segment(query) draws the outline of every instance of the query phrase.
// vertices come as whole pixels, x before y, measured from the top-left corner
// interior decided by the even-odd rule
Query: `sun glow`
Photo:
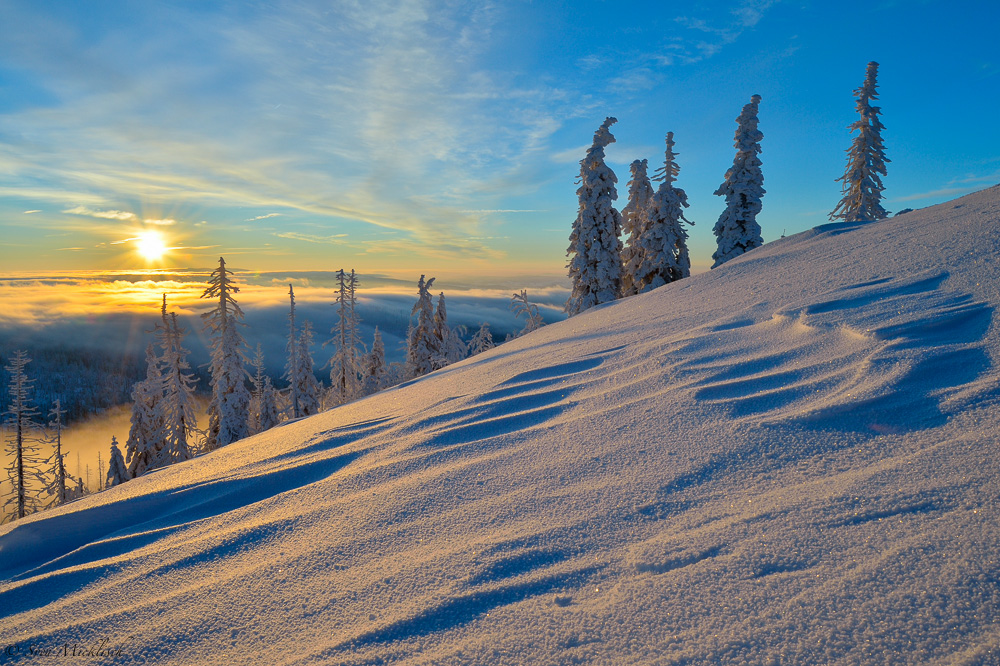
[[[168,249],[163,237],[158,231],[152,230],[145,230],[137,237],[137,250],[142,257],[148,261],[157,261],[161,260]]]

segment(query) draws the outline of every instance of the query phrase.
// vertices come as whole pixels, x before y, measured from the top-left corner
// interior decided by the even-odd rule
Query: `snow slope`
[[[28,649],[107,645],[120,663],[432,664],[1000,664],[1000,464],[1000,339],[995,313],[1000,301],[1000,186],[952,202],[868,225],[832,224],[769,244],[715,270],[633,298],[605,305],[383,394],[265,433],[63,508],[0,528],[0,642],[21,650],[8,661],[29,663]]]

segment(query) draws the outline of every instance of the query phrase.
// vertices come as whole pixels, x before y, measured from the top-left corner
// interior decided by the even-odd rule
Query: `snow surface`
[[[768,244],[714,270],[623,301],[604,305],[392,390],[273,430],[63,507],[0,528],[0,642],[22,650],[8,661],[29,663],[28,647],[119,645],[121,663],[428,664],[1000,664],[1000,469],[1000,339],[994,313],[1000,302],[1000,186],[949,203],[873,223],[836,223]]]

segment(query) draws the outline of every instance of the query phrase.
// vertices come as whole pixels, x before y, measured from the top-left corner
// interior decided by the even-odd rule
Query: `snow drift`
[[[31,649],[106,646],[120,663],[437,664],[653,663],[658,664],[1000,664],[1000,557],[998,443],[1000,428],[1000,339],[995,315],[1000,299],[1000,186],[958,200],[871,224],[831,224],[766,245],[716,270],[590,311],[393,390],[256,436],[70,505],[0,528],[0,642],[17,647],[8,660],[29,662]]]

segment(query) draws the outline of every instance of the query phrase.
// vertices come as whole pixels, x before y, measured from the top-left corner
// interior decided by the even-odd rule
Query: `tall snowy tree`
[[[105,480],[105,487],[110,488],[125,482],[129,480],[129,476],[125,461],[121,452],[116,438],[112,435],[111,447],[107,474]]]
[[[496,346],[488,322],[483,322],[479,330],[473,336],[469,343],[469,355],[474,356],[494,348]]]
[[[537,306],[529,301],[526,289],[518,293],[514,293],[511,299],[510,308],[513,312],[516,319],[523,315],[526,320],[525,327],[518,333],[512,336],[514,338],[520,337],[537,329],[544,326],[544,321],[540,314]]]
[[[635,254],[626,270],[632,274],[636,293],[643,293],[690,275],[690,260],[687,245],[688,235],[681,222],[691,224],[684,216],[683,209],[688,206],[687,196],[684,190],[673,186],[680,169],[675,160],[673,133],[667,133],[664,167],[657,171],[655,178],[661,182],[650,203],[644,226],[640,231]]]
[[[12,461],[7,469],[8,480],[11,487],[10,496],[3,506],[12,508],[11,518],[20,519],[40,508],[39,495],[45,485],[38,445],[40,428],[34,417],[38,415],[31,398],[32,380],[26,375],[26,366],[31,360],[23,350],[16,350],[6,369],[10,377],[8,387],[9,404],[4,414],[4,424],[9,433],[6,450]]]
[[[376,326],[374,333],[372,348],[371,352],[367,355],[365,371],[364,388],[365,395],[370,395],[384,388],[387,379],[388,369],[386,362],[384,344],[378,327]]]
[[[72,477],[68,474],[65,464],[65,453],[62,447],[61,435],[64,427],[64,417],[67,411],[61,408],[61,399],[56,398],[54,405],[49,413],[49,426],[53,431],[51,440],[54,448],[52,454],[46,463],[50,465],[49,472],[49,484],[47,490],[48,494],[54,496],[53,505],[63,505],[69,498],[69,489],[66,481],[72,481]]]
[[[209,425],[205,448],[210,451],[246,437],[248,433],[247,418],[250,396],[246,386],[246,373],[244,366],[246,344],[237,327],[243,325],[243,313],[233,296],[240,290],[233,282],[231,273],[226,267],[224,258],[220,257],[219,266],[211,275],[208,286],[200,297],[219,300],[217,306],[210,311],[202,314],[211,343],[210,363],[212,396],[209,406]]]
[[[163,377],[163,394],[162,411],[164,430],[163,446],[159,450],[153,465],[158,467],[190,459],[194,454],[194,438],[197,432],[194,391],[195,378],[188,372],[190,368],[187,358],[189,351],[183,347],[183,333],[178,323],[176,313],[166,313],[166,298],[164,294],[161,312],[161,322],[158,326]]]
[[[307,320],[303,322],[298,342],[299,350],[300,377],[298,395],[300,412],[301,416],[310,416],[319,413],[322,409],[323,386],[315,376],[312,349],[314,336],[311,322]]]
[[[609,116],[595,134],[593,144],[581,162],[580,185],[577,191],[579,202],[578,214],[570,236],[568,272],[572,285],[571,295],[565,306],[566,312],[571,316],[602,303],[617,299],[622,292],[621,241],[621,215],[612,205],[617,198],[617,178],[605,161],[604,147],[616,141],[609,129],[617,120]]]
[[[714,268],[742,254],[763,244],[761,229],[755,218],[762,208],[763,184],[762,164],[758,156],[761,151],[760,142],[764,136],[758,129],[758,107],[761,99],[760,95],[753,95],[750,103],[744,106],[740,115],[736,120],[738,127],[735,134],[736,153],[733,165],[726,173],[725,180],[714,194],[725,197],[727,207],[715,225],[713,231],[717,239],[717,249],[713,256]]]
[[[358,282],[354,269],[348,275],[342,268],[337,274],[338,286],[336,305],[338,309],[338,325],[330,331],[335,335],[327,344],[333,344],[336,349],[330,361],[330,370],[331,386],[330,393],[332,406],[342,405],[358,397],[361,391],[359,353],[360,340],[359,335],[359,320],[356,313],[356,289]]]
[[[433,363],[434,369],[438,369],[463,359],[467,356],[467,347],[461,338],[459,331],[451,328],[448,323],[445,297],[442,291],[439,295],[438,302],[434,317],[434,334],[439,352]],[[464,327],[459,328],[464,331]]]
[[[630,166],[631,179],[628,184],[629,189],[628,204],[621,210],[623,231],[628,236],[622,251],[622,295],[627,296],[638,293],[638,288],[635,283],[635,271],[639,263],[639,239],[647,224],[649,209],[654,193],[647,172],[647,160],[634,160]]]
[[[160,451],[164,446],[166,434],[163,412],[163,378],[160,368],[160,363],[150,343],[146,350],[147,373],[146,379],[136,383],[133,388],[132,395],[133,400],[129,433],[126,444],[126,456],[129,478],[136,478],[156,465]]]
[[[251,397],[248,426],[250,434],[257,434],[272,428],[280,423],[280,415],[277,404],[277,396],[270,379],[265,372],[264,359],[261,344],[258,342],[252,364],[255,372],[252,378],[253,389]]]
[[[842,182],[842,198],[830,215],[830,219],[842,219],[846,222],[874,221],[887,217],[888,212],[880,205],[884,188],[881,177],[886,175],[886,163],[890,161],[885,155],[881,133],[884,127],[879,118],[881,112],[880,107],[871,105],[871,100],[878,100],[877,85],[878,62],[868,62],[865,83],[853,92],[857,97],[856,109],[861,117],[849,126],[850,131],[858,133],[847,152],[847,167],[844,175],[836,180]]]
[[[289,332],[286,347],[287,356],[285,373],[283,378],[289,382],[289,395],[292,411],[292,418],[298,418],[303,415],[300,405],[300,394],[302,382],[302,373],[299,342],[295,316],[295,299],[293,285],[289,284],[290,309],[288,317],[289,321]]]
[[[430,290],[435,278],[431,278],[425,281],[425,276],[421,275],[418,284],[418,299],[411,312],[411,316],[416,315],[417,319],[415,324],[411,324],[408,334],[406,365],[407,375],[411,377],[418,377],[428,373],[435,369],[435,359],[441,356],[441,351],[438,346],[438,340],[435,333],[434,307]]]

